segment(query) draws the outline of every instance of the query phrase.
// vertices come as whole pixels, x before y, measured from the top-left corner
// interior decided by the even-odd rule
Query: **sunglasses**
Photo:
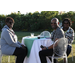
[[[70,24],[68,23],[63,23],[66,24]]]
[[[13,22],[9,22],[9,24],[15,24]]]
[[[55,23],[50,23],[53,24],[57,24]]]

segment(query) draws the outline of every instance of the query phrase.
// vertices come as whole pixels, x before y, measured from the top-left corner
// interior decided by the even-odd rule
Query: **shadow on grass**
[[[68,57],[68,63],[75,63],[75,56],[73,56],[73,60],[72,62],[72,57]],[[58,59],[58,63],[63,63],[63,59],[59,60]]]
[[[75,44],[75,40],[74,42],[71,44]]]

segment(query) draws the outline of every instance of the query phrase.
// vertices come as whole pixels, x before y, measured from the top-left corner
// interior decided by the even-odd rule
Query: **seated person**
[[[53,18],[51,21],[51,25],[54,30],[52,33],[51,38],[54,42],[58,39],[65,37],[64,36],[64,32],[59,26],[59,20],[57,18]],[[39,58],[40,56],[41,63],[47,63],[46,56],[52,56],[53,54],[53,45],[49,46],[51,47],[46,47],[42,48],[42,49],[39,53]],[[56,62],[56,61],[55,60],[55,62]]]
[[[74,30],[71,28],[72,24],[71,20],[69,18],[65,18],[62,22],[62,28],[65,34],[65,38],[69,39],[68,40],[68,46],[67,51],[67,55],[68,57],[71,51],[72,46],[71,45],[74,39]]]
[[[7,17],[5,21],[6,25],[2,28],[1,37],[1,48],[2,54],[9,55],[13,55],[17,56],[16,61],[16,63],[23,63],[25,56],[26,58],[27,52],[27,47],[26,47],[19,42],[18,43],[17,37],[15,33],[12,28],[13,28],[14,23],[14,19],[10,17]]]

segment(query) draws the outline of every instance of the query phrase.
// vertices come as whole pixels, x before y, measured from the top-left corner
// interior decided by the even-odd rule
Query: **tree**
[[[44,18],[50,19],[56,15],[58,15],[58,11],[42,11],[41,14]]]

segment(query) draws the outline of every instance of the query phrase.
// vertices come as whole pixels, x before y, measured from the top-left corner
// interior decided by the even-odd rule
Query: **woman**
[[[14,19],[10,17],[7,17],[5,21],[6,25],[2,28],[1,39],[1,48],[2,54],[10,55],[14,55],[17,56],[16,61],[16,63],[23,63],[25,56],[26,58],[27,52],[27,48],[19,42],[17,41],[17,37],[15,33],[12,28],[13,28],[14,23]]]
[[[67,51],[67,55],[68,57],[71,51],[72,46],[70,45],[73,43],[74,37],[74,30],[71,28],[72,24],[71,20],[69,18],[65,18],[62,22],[62,29],[63,29],[65,33],[65,36],[68,40],[68,46]]]

